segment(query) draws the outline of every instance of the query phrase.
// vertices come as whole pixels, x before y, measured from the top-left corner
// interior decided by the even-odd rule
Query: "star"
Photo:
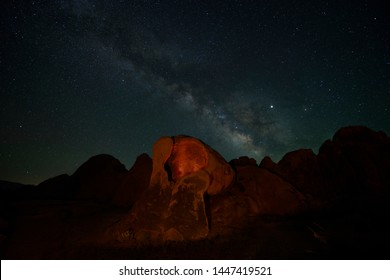
[[[130,168],[136,157],[142,153],[149,153],[154,141],[163,136],[185,134],[199,138],[215,149],[228,161],[239,156],[254,156],[259,162],[267,154],[271,154],[276,162],[287,152],[299,148],[317,148],[323,137],[343,126],[354,124],[370,126],[388,133],[390,129],[388,120],[390,100],[388,74],[389,60],[386,42],[389,32],[379,7],[373,6],[367,10],[366,1],[358,0],[352,5],[337,5],[332,13],[316,0],[305,6],[298,1],[292,5],[275,5],[250,1],[244,5],[239,1],[227,1],[223,4],[185,5],[178,1],[162,1],[158,6],[142,1],[114,1],[109,5],[95,5],[93,1],[75,1],[81,5],[61,5],[60,13],[55,5],[47,5],[35,0],[32,9],[17,5],[3,17],[7,41],[0,45],[0,52],[7,55],[0,59],[3,71],[0,104],[2,134],[0,154],[13,154],[12,158],[0,157],[0,179],[34,184],[65,171],[72,172],[88,158],[99,153],[111,154]],[[26,175],[26,166],[32,166],[29,171],[36,179]],[[311,15],[322,12],[320,19]],[[50,162],[62,163],[53,167]],[[42,150],[38,157],[37,146]]]

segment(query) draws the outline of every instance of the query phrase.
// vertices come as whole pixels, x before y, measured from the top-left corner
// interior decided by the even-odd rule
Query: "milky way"
[[[38,183],[47,178],[63,173],[72,174],[77,167],[93,155],[105,153],[115,156],[129,168],[140,153],[151,153],[152,144],[161,136],[184,134],[198,137],[222,154],[228,160],[245,154],[259,161],[266,155],[277,161],[288,151],[301,148],[311,148],[316,152],[323,141],[331,137],[338,128],[349,125],[364,125],[389,133],[390,77],[390,30],[387,6],[364,1],[345,3],[338,1],[288,1],[282,3],[251,1],[213,1],[202,3],[198,1],[83,1],[54,1],[49,5],[37,1],[24,5],[16,3],[2,4],[1,73],[1,113],[0,179],[29,183]]]

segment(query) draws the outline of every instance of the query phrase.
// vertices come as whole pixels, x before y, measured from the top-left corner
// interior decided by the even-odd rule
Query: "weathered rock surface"
[[[214,195],[229,187],[234,177],[234,171],[219,154],[198,139],[185,136],[176,136],[174,137],[163,137],[156,142],[153,147],[153,169],[149,186],[131,210],[128,217],[123,221],[115,231],[118,239],[123,240],[131,238],[141,242],[159,240],[196,240],[207,236],[209,228],[204,199],[204,193]]]
[[[219,234],[233,227],[239,227],[248,222],[248,218],[259,216],[291,216],[302,212],[307,209],[305,196],[292,186],[289,182],[265,169],[250,165],[243,167],[237,167],[237,179],[234,185],[225,193],[210,198],[212,228],[214,232]]]
[[[242,157],[227,164],[216,152],[199,140],[182,136],[161,138],[153,147],[153,163],[147,155],[141,155],[129,172],[118,161],[109,156],[98,156],[72,176],[62,175],[48,180],[37,186],[19,186],[12,192],[7,183],[0,191],[8,196],[1,196],[0,218],[0,254],[1,258],[76,259],[111,258],[115,259],[202,258],[232,259],[247,258],[279,258],[288,259],[301,258],[352,259],[382,258],[382,254],[377,252],[379,247],[383,251],[390,250],[389,233],[387,222],[390,218],[390,138],[381,132],[376,132],[364,127],[350,127],[340,129],[331,140],[327,140],[320,148],[318,156],[306,148],[288,153],[277,164],[266,156],[258,167],[250,158]],[[69,195],[67,183],[74,187],[79,196]]]

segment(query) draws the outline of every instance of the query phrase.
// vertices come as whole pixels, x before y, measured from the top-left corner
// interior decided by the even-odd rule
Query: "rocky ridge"
[[[165,138],[157,142],[153,152],[153,160],[146,154],[140,155],[129,171],[116,159],[108,155],[99,155],[91,158],[71,175],[61,175],[47,180],[36,186],[21,186],[12,191],[8,188],[3,190],[1,214],[1,252],[5,258],[53,258],[52,250],[56,248],[58,258],[92,257],[81,252],[79,248],[107,248],[112,248],[105,258],[121,256],[126,248],[138,256],[144,254],[134,248],[151,246],[151,241],[166,242],[202,242],[209,240],[217,247],[235,242],[237,234],[247,236],[242,240],[259,245],[248,246],[248,255],[232,251],[232,258],[271,257],[274,251],[257,238],[272,240],[272,246],[278,246],[288,239],[302,246],[310,246],[310,250],[296,248],[275,257],[294,258],[307,257],[306,251],[320,252],[318,257],[339,256],[343,253],[337,249],[343,241],[351,252],[357,250],[346,236],[358,228],[359,234],[354,233],[352,240],[358,239],[363,254],[369,251],[372,255],[379,239],[383,248],[390,248],[390,243],[381,235],[387,233],[381,225],[390,215],[389,207],[390,197],[390,139],[384,132],[377,132],[365,127],[346,127],[337,131],[332,139],[324,142],[317,155],[311,149],[303,149],[287,153],[277,164],[266,156],[258,166],[254,159],[243,157],[227,162],[215,151],[199,140],[189,137]],[[178,244],[180,253],[170,257],[184,258]],[[62,246],[68,249],[58,249],[58,237]],[[27,242],[32,250],[22,249]],[[292,223],[294,230],[284,227]],[[52,236],[52,241],[49,237],[42,240],[41,236]],[[159,251],[155,256],[160,257],[163,251]],[[283,238],[275,239],[275,233]]]

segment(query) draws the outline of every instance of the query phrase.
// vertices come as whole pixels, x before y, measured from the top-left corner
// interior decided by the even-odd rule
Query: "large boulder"
[[[323,175],[330,189],[334,188],[337,195],[362,194],[376,193],[379,194],[390,191],[388,187],[390,183],[390,138],[383,132],[376,132],[366,127],[358,126],[354,127],[347,127],[339,129],[334,136],[332,140],[327,140],[319,149],[318,159]]]
[[[234,172],[230,166],[223,157],[210,147],[199,140],[195,138],[184,136],[177,136],[172,138],[173,142],[169,154],[169,156],[164,163],[164,167],[169,176],[169,181],[174,182],[195,172],[201,170],[205,170],[212,178],[211,182],[207,189],[207,193],[211,195],[217,194],[230,185],[234,177]],[[164,142],[166,140],[160,139]]]
[[[231,185],[234,177],[234,171],[218,153],[196,138],[185,136],[176,136],[174,137],[163,137],[156,142],[153,147],[153,168],[149,186],[136,203],[126,218],[118,226],[114,231],[118,240],[127,240],[132,239],[140,242],[170,240],[194,240],[206,237],[209,231],[209,225],[205,207],[204,194],[216,195]]]
[[[279,174],[288,181],[296,188],[302,193],[316,197],[318,196],[325,197],[328,191],[324,183],[321,172],[317,157],[311,149],[302,149],[293,151],[286,154],[278,163],[278,168],[276,169]]]
[[[313,198],[316,205],[318,201],[331,201],[340,198],[352,195],[356,195],[379,194],[390,191],[388,187],[390,180],[390,139],[384,132],[376,132],[366,127],[359,126],[342,128],[336,132],[332,140],[325,141],[319,150],[319,154],[315,155],[311,149],[302,149],[287,153],[277,164],[267,157],[263,159],[260,166],[283,178],[308,197]]]
[[[305,196],[287,181],[266,169],[248,165],[250,166],[237,167],[237,178],[235,183],[228,191],[210,198],[212,228],[213,232],[217,234],[225,232],[230,228],[241,227],[246,224],[251,217],[260,216],[275,216],[282,217],[291,216],[303,212],[307,207]]]
[[[317,157],[311,149],[301,149],[287,153],[278,163],[274,163],[269,157],[265,157],[260,163],[260,167],[265,169],[289,183],[298,191],[306,196],[307,202],[313,206],[321,206],[320,200],[326,199],[333,196],[333,193],[329,191],[329,186],[325,183]]]

